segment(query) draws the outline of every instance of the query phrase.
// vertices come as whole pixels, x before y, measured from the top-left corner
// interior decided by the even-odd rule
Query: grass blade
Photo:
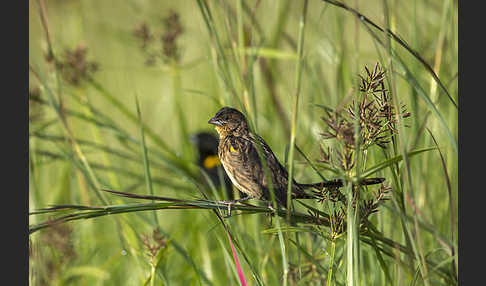
[[[137,113],[139,123],[139,127],[141,140],[141,147],[143,156],[143,160],[145,177],[146,186],[149,194],[152,196],[154,195],[151,176],[149,163],[145,141],[144,130],[142,123],[142,119],[140,109],[138,98],[139,97],[135,97]],[[159,226],[157,215],[155,211],[153,211],[153,216],[155,225]]]

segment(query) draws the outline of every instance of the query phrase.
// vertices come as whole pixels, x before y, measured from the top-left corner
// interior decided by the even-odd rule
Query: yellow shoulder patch
[[[231,145],[230,146],[230,152],[237,152],[235,148]]]
[[[207,169],[211,169],[219,165],[221,165],[221,163],[218,157],[219,156],[213,155],[209,156],[207,156],[203,162],[204,167]]]

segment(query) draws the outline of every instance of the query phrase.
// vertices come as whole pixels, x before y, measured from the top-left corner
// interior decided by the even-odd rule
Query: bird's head
[[[220,137],[224,137],[228,135],[235,135],[242,134],[248,132],[248,127],[247,122],[245,116],[241,112],[236,109],[229,107],[223,107],[207,122],[210,124],[215,125],[215,130],[219,133]]]

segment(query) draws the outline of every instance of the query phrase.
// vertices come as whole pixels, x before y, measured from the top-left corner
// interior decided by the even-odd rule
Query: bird
[[[262,199],[271,202],[270,183],[269,176],[273,188],[277,205],[286,208],[287,206],[288,173],[285,167],[281,164],[276,156],[264,139],[251,131],[245,116],[238,110],[234,108],[226,106],[217,111],[215,115],[209,119],[208,123],[214,126],[219,136],[218,151],[218,156],[228,176],[237,189],[246,195],[246,197],[236,200],[228,202],[228,210],[231,204],[250,199]],[[331,187],[342,187],[343,183],[340,179],[308,184],[301,184],[292,179],[291,194],[291,199],[315,199],[317,197],[304,191],[309,188],[320,189]],[[360,181],[360,185],[370,185],[382,183],[385,179],[383,178],[371,178]],[[268,176],[259,154],[259,148],[261,148],[261,155],[265,160],[265,164],[268,171]]]
[[[198,157],[197,160],[197,164],[201,170],[205,172],[216,189],[224,188],[226,192],[226,197],[230,200],[234,200],[233,184],[224,170],[217,153],[218,147],[218,137],[212,133],[204,131],[200,131],[190,136],[191,141],[194,145],[196,149]],[[220,173],[222,176],[220,179]]]

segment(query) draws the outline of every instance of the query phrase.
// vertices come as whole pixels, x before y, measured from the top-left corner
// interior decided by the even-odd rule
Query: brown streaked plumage
[[[226,189],[226,198],[230,200],[234,200],[234,196],[233,185],[223,168],[218,155],[218,143],[219,141],[217,135],[209,132],[199,132],[191,135],[191,140],[195,146],[199,157],[197,163],[201,170],[201,172],[205,172],[214,186],[218,189]],[[219,178],[221,174],[223,178]],[[202,178],[203,181],[206,181]]]
[[[277,202],[284,208],[287,204],[288,172],[280,163],[274,154],[271,149],[261,137],[251,132],[249,128],[245,117],[241,112],[236,109],[228,107],[222,107],[208,123],[213,124],[219,135],[218,155],[226,172],[235,186],[250,198],[271,200],[270,185],[263,165],[258,154],[258,145],[261,145],[262,155],[266,160],[266,163]],[[338,187],[342,186],[341,180],[330,181],[313,184],[301,184],[292,179],[292,191],[291,198],[297,198],[306,199],[315,197],[304,192],[304,189],[311,188]],[[374,179],[368,179],[361,183],[367,185],[381,183],[385,179],[378,178]]]

